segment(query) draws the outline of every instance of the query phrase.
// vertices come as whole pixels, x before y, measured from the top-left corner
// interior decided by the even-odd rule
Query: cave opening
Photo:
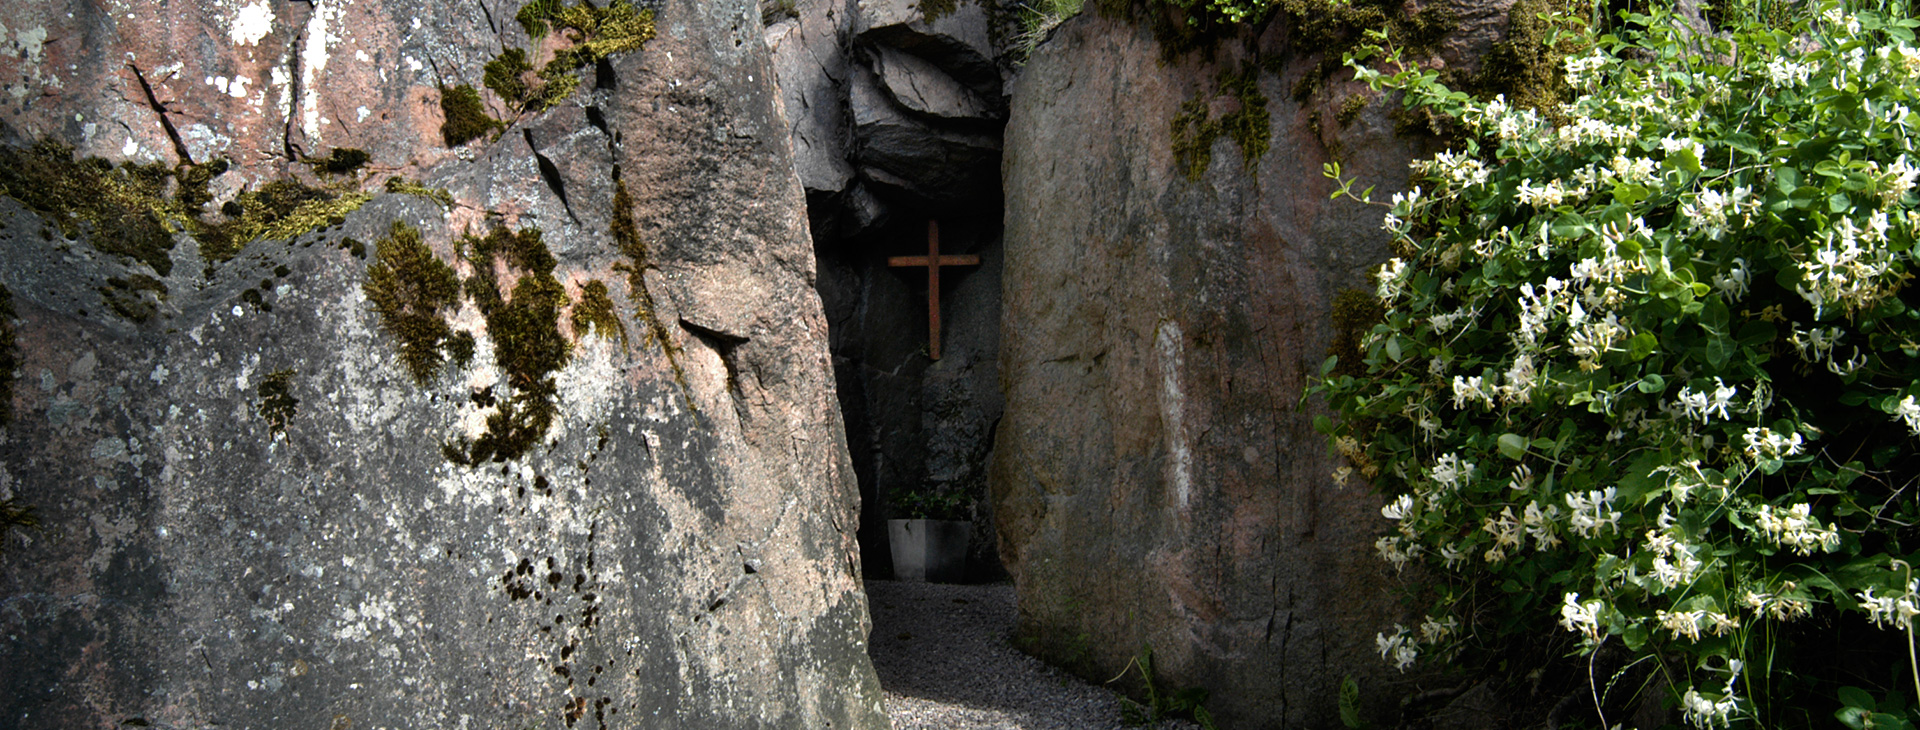
[[[818,271],[816,285],[827,315],[836,387],[862,503],[858,539],[866,578],[894,578],[887,520],[929,516],[971,522],[965,583],[1006,580],[998,558],[987,486],[987,466],[1002,407],[997,366],[1000,332],[1002,221],[1000,154],[1011,65],[999,19],[986,4],[966,4],[931,20],[912,2],[800,2],[770,19],[767,32],[808,208]],[[929,302],[929,270],[898,259],[928,256],[930,223],[937,228],[940,255],[967,262],[939,267],[937,300]],[[931,340],[929,308],[938,304],[939,345]]]

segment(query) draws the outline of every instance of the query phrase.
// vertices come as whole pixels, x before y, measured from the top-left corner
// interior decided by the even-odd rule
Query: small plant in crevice
[[[1181,716],[1188,717],[1206,730],[1217,730],[1211,715],[1204,707],[1210,693],[1203,688],[1175,688],[1169,691],[1155,684],[1152,646],[1143,646],[1118,675],[1105,683],[1111,684],[1125,677],[1128,671],[1138,670],[1144,695],[1144,702],[1122,698],[1122,716],[1124,721],[1133,726],[1154,726],[1163,720]]]
[[[284,433],[296,411],[299,400],[291,395],[291,388],[293,379],[297,373],[293,368],[276,370],[264,377],[255,389],[260,401],[257,407],[257,413],[267,423],[271,433],[277,435]]]
[[[1086,0],[1032,0],[1018,4],[1019,27],[1013,45],[1016,50],[1016,58],[1025,60],[1056,26],[1082,12]]]

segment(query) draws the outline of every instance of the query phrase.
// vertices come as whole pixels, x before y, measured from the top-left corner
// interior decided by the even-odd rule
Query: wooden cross
[[[937,360],[941,357],[940,314],[940,266],[979,265],[979,257],[974,255],[942,256],[939,251],[939,234],[936,220],[928,219],[928,252],[926,256],[897,256],[888,258],[888,266],[893,267],[926,266],[928,270],[928,291],[930,351],[931,359]]]

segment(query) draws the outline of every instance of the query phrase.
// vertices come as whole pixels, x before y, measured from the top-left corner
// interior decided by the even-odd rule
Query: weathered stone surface
[[[996,61],[1003,55],[994,43],[989,0],[956,0],[950,9],[929,20],[920,0],[853,0],[857,13],[852,32],[857,39],[871,44],[899,49],[925,58],[979,92],[998,98],[1004,81],[1001,67]]]
[[[0,102],[15,138],[54,137],[115,159],[175,159],[131,72],[89,59],[135,57],[188,141],[189,154],[233,157],[241,180],[287,175],[285,144],[363,147],[375,156],[370,187],[396,167],[455,198],[449,209],[421,196],[380,194],[334,226],[287,241],[260,241],[210,270],[183,237],[168,276],[70,239],[12,199],[0,198],[0,280],[13,294],[22,360],[12,423],[0,431],[0,494],[34,506],[45,528],[8,539],[0,578],[0,725],[25,728],[350,727],[886,727],[877,681],[865,652],[867,616],[856,564],[857,491],[832,394],[826,329],[785,125],[778,115],[757,10],[747,2],[671,0],[658,7],[658,37],[642,51],[615,56],[561,107],[452,152],[440,146],[434,71],[470,83],[503,37],[520,44],[512,3],[460,4],[422,15],[412,3],[179,2],[114,13],[79,1],[3,4],[8,39],[46,38],[5,73],[30,85]],[[571,350],[554,380],[559,415],[523,457],[469,467],[449,462],[442,445],[485,430],[486,403],[525,389],[471,297],[449,319],[477,337],[474,360],[416,385],[364,290],[375,248],[396,221],[409,225],[462,275],[532,276],[454,259],[456,235],[497,224],[542,230],[568,303],[554,326]],[[110,279],[152,275],[167,287],[153,319],[129,322],[101,301]],[[577,330],[569,316],[594,280],[609,288],[624,338]],[[319,36],[329,60],[318,82],[297,88],[262,81]],[[209,94],[198,79],[214,72],[252,77],[245,99]],[[232,19],[258,5],[273,16],[256,42],[242,43]],[[282,432],[273,428],[271,380],[295,400]],[[623,251],[613,233],[629,215],[646,252]],[[616,174],[632,206],[616,210]],[[194,150],[192,124],[212,130]],[[290,115],[273,101],[293,89]]]
[[[796,17],[784,19],[768,27],[765,39],[772,53],[775,82],[779,89],[795,155],[795,166],[806,190],[832,193],[844,190],[854,173],[847,159],[851,137],[846,117],[845,90],[847,58],[847,37],[852,15],[842,0],[800,0],[795,3]]]
[[[889,47],[877,47],[872,52],[871,65],[879,81],[895,102],[913,112],[943,119],[983,119],[1000,115],[997,110],[932,63],[906,52]]]
[[[857,144],[855,158],[863,177],[923,205],[954,207],[991,200],[999,167],[1000,141],[995,134],[926,124],[903,113],[880,87],[874,74],[862,66],[854,66],[850,78],[850,106]]]
[[[1380,662],[1372,637],[1395,622],[1408,623],[1387,591],[1391,574],[1370,547],[1387,523],[1378,516],[1379,499],[1357,480],[1342,487],[1329,476],[1338,464],[1310,423],[1319,406],[1300,407],[1302,390],[1318,370],[1330,338],[1329,303],[1341,289],[1365,286],[1365,270],[1388,256],[1378,211],[1328,196],[1333,186],[1320,172],[1336,148],[1345,171],[1388,193],[1404,181],[1413,143],[1396,137],[1381,102],[1341,127],[1332,107],[1352,89],[1340,88],[1299,105],[1289,91],[1316,58],[1296,58],[1257,79],[1271,114],[1271,150],[1248,167],[1234,141],[1221,135],[1203,175],[1190,181],[1174,155],[1169,125],[1185,101],[1238,108],[1216,90],[1219,72],[1241,70],[1245,45],[1224,44],[1211,64],[1192,59],[1164,66],[1150,31],[1106,18],[1083,16],[1065,23],[1033,56],[1014,86],[1005,142],[1006,238],[1001,370],[1007,405],[995,447],[991,478],[1002,554],[1019,587],[1022,633],[1041,654],[1104,680],[1119,673],[1142,647],[1152,647],[1160,687],[1203,687],[1222,728],[1338,727],[1337,686],[1343,676],[1357,677],[1366,699],[1396,698],[1410,682]],[[1272,50],[1285,31],[1278,28],[1252,46]],[[1375,724],[1391,720],[1392,707],[1373,707]]]

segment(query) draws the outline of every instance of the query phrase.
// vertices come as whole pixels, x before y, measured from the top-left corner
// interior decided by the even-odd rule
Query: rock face
[[[194,2],[115,10],[77,1],[5,4],[5,130],[15,144],[48,138],[112,160],[233,163],[209,183],[204,219],[267,179],[293,178],[347,200],[285,237],[256,240],[226,261],[184,232],[159,260],[115,252],[96,223],[67,224],[18,185],[0,200],[1,283],[11,292],[20,364],[0,445],[0,496],[34,507],[42,528],[7,537],[0,574],[0,724],[18,728],[203,727],[886,727],[878,684],[865,651],[868,617],[858,578],[856,486],[839,419],[803,199],[754,8],[743,2],[670,0],[653,9],[652,42],[586,66],[579,90],[545,113],[518,113],[484,90],[486,110],[511,124],[451,150],[441,143],[441,85],[475,84],[501,46],[552,51],[568,42],[557,30],[538,45],[513,20],[518,4],[493,0],[434,8],[399,2]],[[341,147],[366,150],[368,167],[320,179],[293,160]],[[31,155],[8,153],[77,179],[139,180]],[[199,170],[179,167],[169,192]]]
[[[963,2],[933,16],[910,0],[798,0],[788,16],[769,24],[766,35],[807,194],[820,276],[818,287],[829,318],[836,378],[862,494],[860,541],[867,576],[891,575],[885,519],[914,516],[896,504],[908,492],[960,497],[974,522],[973,580],[1003,578],[993,544],[984,468],[1001,407],[998,380],[1000,208],[1000,128],[1005,119],[1004,80],[1012,73],[994,25],[1010,17],[996,2]],[[927,220],[939,222],[943,253],[980,255],[980,265],[946,268],[942,278],[943,358],[930,359],[925,269],[888,267],[887,257],[926,255]]]
[[[1228,134],[1211,141],[1211,160],[1191,180],[1170,132],[1185,103],[1196,101],[1214,121],[1249,107],[1220,80],[1243,72],[1251,55],[1278,56],[1286,51],[1283,22],[1262,37],[1223,43],[1210,63],[1191,57],[1165,65],[1151,32],[1123,21],[1085,15],[1065,23],[1033,56],[1014,85],[1005,142],[1006,232],[1001,370],[1007,405],[995,447],[991,478],[1001,551],[1020,589],[1020,640],[1046,658],[1103,679],[1119,674],[1142,648],[1152,648],[1159,688],[1204,687],[1222,728],[1338,727],[1337,688],[1343,675],[1357,678],[1365,698],[1380,700],[1405,695],[1409,682],[1379,660],[1373,635],[1415,617],[1400,616],[1371,543],[1386,529],[1377,498],[1357,478],[1343,486],[1329,476],[1340,464],[1310,425],[1318,406],[1301,398],[1328,351],[1330,301],[1343,289],[1365,287],[1367,269],[1388,256],[1378,212],[1347,200],[1331,201],[1321,165],[1335,159],[1382,197],[1403,183],[1414,144],[1397,137],[1380,100],[1343,124],[1337,111],[1354,87],[1337,83],[1302,104],[1290,92],[1318,58],[1293,56],[1280,69],[1257,72],[1257,92],[1266,100],[1271,149],[1249,164]],[[1392,707],[1374,707],[1374,723],[1392,721]]]

